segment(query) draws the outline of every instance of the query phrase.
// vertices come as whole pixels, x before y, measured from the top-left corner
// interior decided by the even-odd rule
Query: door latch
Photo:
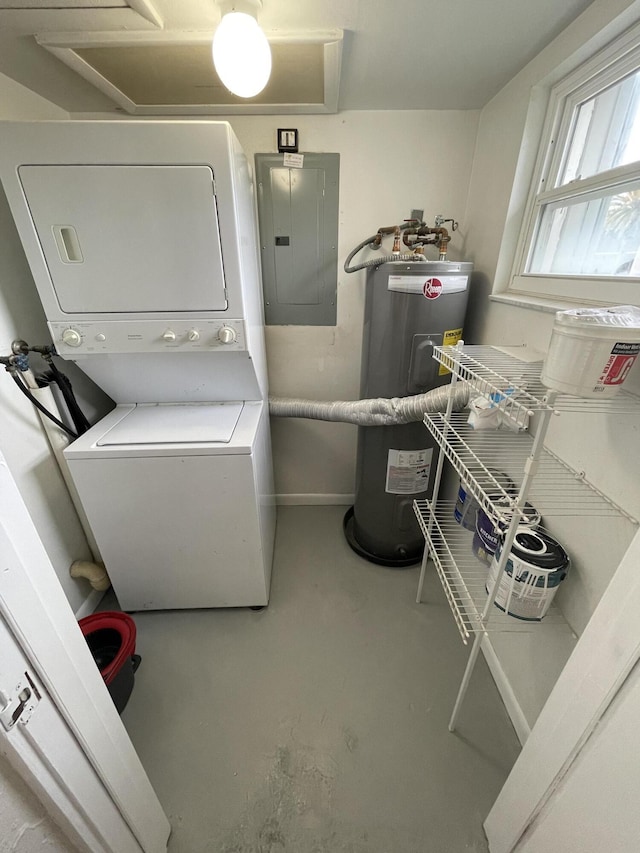
[[[10,731],[18,721],[25,726],[41,698],[39,691],[26,671],[15,687],[7,704],[0,712],[0,722],[6,731]]]

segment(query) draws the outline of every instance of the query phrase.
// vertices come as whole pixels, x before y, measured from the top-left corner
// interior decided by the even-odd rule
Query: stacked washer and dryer
[[[252,183],[248,163],[230,126],[224,122],[66,122],[2,123],[1,178],[59,355],[77,363],[118,405],[65,451],[71,474],[119,600],[124,610],[211,607],[260,606],[268,604],[275,523],[262,301]]]

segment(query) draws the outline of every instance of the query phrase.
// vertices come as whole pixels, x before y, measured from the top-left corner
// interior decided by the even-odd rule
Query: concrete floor
[[[447,733],[447,724],[468,652],[461,642],[434,572],[425,587],[425,605],[415,605],[418,569],[395,571],[368,564],[350,551],[342,536],[342,507],[280,507],[270,607],[259,613],[247,609],[137,613],[138,648],[143,660],[123,719],[173,827],[170,853],[452,853],[488,850],[481,825],[518,753],[520,746],[483,660],[476,669],[456,734]]]

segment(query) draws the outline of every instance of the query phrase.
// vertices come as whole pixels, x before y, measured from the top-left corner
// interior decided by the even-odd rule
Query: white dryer
[[[273,499],[270,484],[267,413],[262,402],[120,405],[65,451],[73,479],[83,499],[84,508],[100,547],[123,610],[250,606],[267,605],[273,543]]]

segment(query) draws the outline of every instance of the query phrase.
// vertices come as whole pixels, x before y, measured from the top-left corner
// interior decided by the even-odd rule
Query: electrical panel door
[[[67,314],[103,314],[211,311],[224,311],[227,305],[213,173],[209,166],[182,166],[59,165],[55,166],[20,166],[19,176],[59,306]]]
[[[336,325],[339,154],[304,154],[303,166],[299,168],[285,166],[282,155],[257,154],[258,202],[266,324]]]

